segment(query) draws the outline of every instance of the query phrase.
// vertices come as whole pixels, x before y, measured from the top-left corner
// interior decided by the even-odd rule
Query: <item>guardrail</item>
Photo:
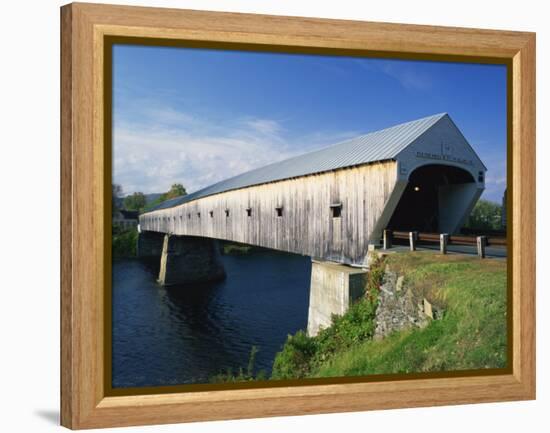
[[[484,229],[482,234],[491,237],[501,238],[505,238],[506,236],[506,229]],[[460,229],[460,235],[473,236],[471,235],[476,236],[480,234],[480,231],[478,230],[466,227],[464,227]]]
[[[475,246],[477,249],[477,253],[480,258],[485,258],[487,246],[505,247],[507,242],[505,237],[487,236],[482,235],[478,236],[452,235],[445,233],[423,233],[416,231],[407,232],[403,231],[396,231],[385,229],[383,237],[383,248],[386,249],[392,248],[393,240],[397,239],[402,240],[407,240],[411,251],[415,251],[418,242],[427,243],[439,243],[441,253],[446,255],[448,245],[454,245]]]

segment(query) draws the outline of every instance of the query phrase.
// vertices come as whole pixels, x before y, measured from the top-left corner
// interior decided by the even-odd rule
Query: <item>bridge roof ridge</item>
[[[441,119],[449,114],[439,113],[433,115],[371,132],[339,142],[330,146],[266,165],[221,181],[187,195],[165,201],[150,211],[169,208],[204,197],[232,190],[298,177],[359,165],[392,159]]]

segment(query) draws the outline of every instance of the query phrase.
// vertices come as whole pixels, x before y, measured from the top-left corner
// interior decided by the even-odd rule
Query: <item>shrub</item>
[[[376,302],[371,302],[367,297],[358,301],[352,305],[346,314],[339,316],[333,315],[331,326],[320,331],[316,339],[317,352],[314,358],[314,365],[323,362],[336,352],[347,348],[355,344],[373,338],[375,327]]]
[[[118,226],[113,226],[112,245],[112,251],[113,257],[135,257],[137,253],[137,245],[138,233],[136,228],[126,229],[119,228]]]
[[[310,364],[311,358],[316,354],[316,348],[315,339],[308,336],[304,331],[300,330],[294,335],[289,335],[286,342],[283,347],[282,351],[277,354],[274,361],[272,372],[272,379],[278,379],[301,378],[307,375],[311,368]]]
[[[289,336],[281,352],[277,354],[273,366],[272,379],[303,378],[319,365],[331,358],[335,353],[372,338],[376,327],[375,316],[378,303],[378,295],[384,274],[384,268],[382,259],[377,259],[371,267],[367,277],[365,296],[355,302],[343,316],[333,315],[331,326],[320,331],[316,337],[308,337],[304,331],[299,331],[293,336]]]

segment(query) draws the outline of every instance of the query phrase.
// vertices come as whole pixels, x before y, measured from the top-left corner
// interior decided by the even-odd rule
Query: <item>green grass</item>
[[[441,319],[432,321],[424,328],[397,332],[381,340],[374,340],[367,333],[352,345],[344,345],[333,351],[327,351],[319,343],[319,337],[300,336],[300,345],[309,349],[307,361],[294,373],[294,377],[325,377],[439,371],[505,367],[507,350],[506,327],[506,262],[501,260],[485,259],[460,255],[441,255],[423,252],[389,255],[384,261],[393,270],[404,276],[406,286],[411,288],[416,298],[427,297],[445,312]],[[285,378],[292,377],[291,365],[285,357],[291,352],[286,346],[293,343],[295,337],[290,337],[283,349],[277,356],[274,369],[274,376],[285,370]],[[363,325],[370,329],[372,316],[365,318]],[[344,317],[356,313],[353,308]],[[362,299],[359,304],[367,302]]]

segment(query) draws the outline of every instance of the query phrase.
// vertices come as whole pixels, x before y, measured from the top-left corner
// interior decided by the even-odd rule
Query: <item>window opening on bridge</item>
[[[188,213],[188,219],[191,219],[191,215],[192,214]]]
[[[229,209],[226,209],[225,212],[226,217],[229,217]]]
[[[198,211],[197,215],[200,220],[201,215],[200,211],[199,213]]]
[[[214,212],[213,211],[209,211],[210,217],[213,218],[214,214]]]
[[[247,216],[250,217],[251,217],[252,210],[250,207],[246,209]]]
[[[482,171],[479,171],[478,174],[478,182],[483,182],[484,180],[484,175]]]
[[[330,205],[332,216],[334,218],[339,218],[341,217],[342,205],[341,203],[334,203]]]
[[[283,215],[283,207],[281,206],[279,206],[275,208],[277,217],[282,217]]]

